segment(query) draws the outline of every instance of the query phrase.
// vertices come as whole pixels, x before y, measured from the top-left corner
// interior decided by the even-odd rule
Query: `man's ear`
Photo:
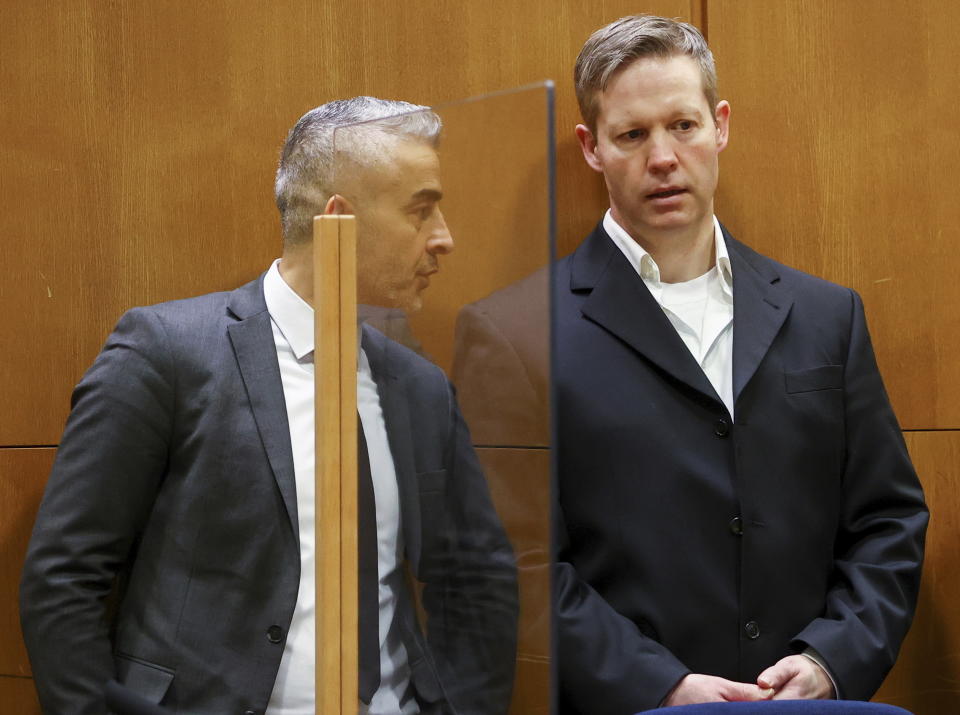
[[[578,140],[585,160],[590,167],[594,170],[602,173],[603,167],[601,162],[597,153],[597,143],[595,137],[588,127],[582,124],[578,124],[575,129],[575,132]]]
[[[339,194],[332,194],[328,200],[323,211],[323,215],[351,215],[355,214],[352,206],[349,201]]]
[[[718,152],[723,150],[727,146],[729,139],[729,131],[730,107],[728,102],[725,100],[719,102],[716,107],[715,116],[716,131]]]

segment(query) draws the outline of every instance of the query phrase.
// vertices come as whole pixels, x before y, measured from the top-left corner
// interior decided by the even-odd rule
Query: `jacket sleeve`
[[[845,457],[841,521],[835,544],[834,569],[822,616],[811,623],[796,636],[794,646],[810,645],[825,660],[837,682],[840,698],[866,700],[872,696],[893,664],[913,618],[919,587],[928,514],[921,488],[889,401],[876,363],[860,297],[851,291],[849,346],[844,372]]]
[[[45,492],[30,541],[20,587],[21,624],[42,708],[45,713],[104,714],[106,710],[102,695],[105,683],[114,676],[108,621],[108,598],[132,555],[164,474],[170,437],[174,378],[169,363],[164,331],[155,315],[143,308],[127,312],[108,339],[104,349],[73,392],[71,412]]]
[[[619,613],[588,584],[581,579],[566,554],[567,535],[561,505],[554,504],[554,536],[558,555],[554,578],[558,669],[560,700],[570,704],[579,712],[595,715],[618,715],[657,708],[679,682],[691,671],[664,646],[642,632],[634,622]]]

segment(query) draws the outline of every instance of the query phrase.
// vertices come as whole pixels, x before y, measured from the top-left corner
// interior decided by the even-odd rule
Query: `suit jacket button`
[[[267,631],[267,635],[269,642],[276,644],[280,643],[283,639],[283,632],[282,628],[276,625],[271,625]]]
[[[746,623],[744,627],[745,632],[748,638],[752,640],[757,639],[760,635],[760,630],[759,626],[756,622],[751,620]]]
[[[729,523],[729,528],[732,534],[736,536],[741,536],[743,532],[743,526],[741,517],[737,516],[732,519]]]
[[[723,438],[728,435],[730,430],[728,422],[724,419],[720,418],[715,424],[715,433],[718,437]]]

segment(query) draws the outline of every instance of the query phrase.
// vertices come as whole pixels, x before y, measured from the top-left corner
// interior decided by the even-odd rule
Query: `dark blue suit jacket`
[[[919,582],[928,512],[875,362],[860,299],[853,291],[790,269],[752,251],[725,232],[734,284],[733,370],[734,420],[629,262],[599,226],[572,255],[559,262],[554,276],[555,362],[560,540],[556,586],[561,714],[624,715],[657,706],[683,676],[692,671],[750,682],[781,657],[811,646],[825,659],[845,699],[869,699],[892,665],[912,618]]]
[[[176,712],[219,713],[264,712],[273,687],[284,645],[299,586],[297,499],[288,424],[270,319],[259,279],[234,291],[131,310],[123,317],[73,395],[73,407],[39,513],[27,557],[21,588],[21,622],[44,712],[104,713],[103,685],[114,677],[133,691]],[[427,617],[425,637],[409,604],[398,611],[418,699],[426,713],[505,713],[512,683],[517,604],[514,557],[493,508],[463,420],[442,370],[369,328],[362,338],[378,388],[398,478],[405,548],[411,576],[423,583],[422,601]],[[105,602],[119,578],[125,582],[110,631]]]

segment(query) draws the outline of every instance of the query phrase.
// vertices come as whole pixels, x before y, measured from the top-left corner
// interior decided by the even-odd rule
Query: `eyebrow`
[[[703,109],[694,105],[684,105],[675,108],[668,114],[662,115],[669,118],[668,121],[676,121],[683,117],[694,117],[701,120],[706,116],[711,116],[708,110],[705,116]],[[648,122],[649,118],[638,118],[632,115],[629,115],[615,122],[612,122],[609,126],[610,130],[615,133],[625,131],[624,127],[640,125]]]
[[[438,202],[443,198],[443,193],[439,190],[428,188],[424,188],[412,194],[409,203],[412,205],[424,200],[429,201]]]

